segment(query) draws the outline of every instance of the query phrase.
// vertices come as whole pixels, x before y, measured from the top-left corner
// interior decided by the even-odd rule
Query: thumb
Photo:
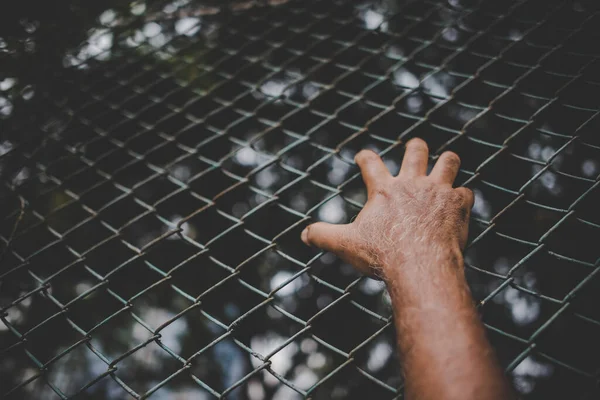
[[[332,224],[322,222],[318,222],[306,227],[300,237],[305,244],[314,246],[323,250],[334,253],[340,257],[345,250],[348,244],[349,229],[349,225],[344,224],[340,225]]]

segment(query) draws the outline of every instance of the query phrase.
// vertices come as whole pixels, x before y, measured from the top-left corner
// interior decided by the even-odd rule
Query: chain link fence
[[[367,198],[353,157],[362,147],[377,150],[393,173],[398,171],[405,141],[421,136],[430,145],[432,163],[445,149],[457,152],[463,161],[457,184],[473,188],[476,198],[465,257],[468,280],[499,358],[523,398],[597,399],[600,368],[600,216],[596,208],[600,199],[600,6],[593,2],[533,1],[319,1],[228,2],[226,6],[182,1],[146,4],[139,2],[102,13],[83,44],[60,55],[61,66],[43,78],[47,82],[16,91],[17,79],[0,80],[2,196],[0,244],[0,389],[9,398],[69,398],[326,399],[403,398],[389,299],[382,283],[362,276],[333,256],[302,245],[299,232],[311,221],[349,222]],[[34,122],[10,116],[34,94],[40,103]]]

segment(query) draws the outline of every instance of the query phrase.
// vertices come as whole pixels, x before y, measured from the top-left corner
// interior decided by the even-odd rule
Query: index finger
[[[378,154],[369,150],[362,150],[355,156],[355,160],[360,169],[363,180],[367,188],[369,195],[375,190],[378,183],[392,176],[389,171]]]

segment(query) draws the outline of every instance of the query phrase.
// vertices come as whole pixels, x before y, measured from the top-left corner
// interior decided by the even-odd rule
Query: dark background
[[[527,399],[597,399],[600,362],[599,263],[600,215],[597,211],[600,164],[599,8],[594,2],[526,1],[345,1],[211,2],[181,1],[15,2],[0,13],[0,244],[0,392],[16,398],[129,398],[151,393],[152,398],[203,398],[262,399],[398,398],[402,383],[387,295],[381,282],[361,276],[332,256],[304,247],[298,236],[310,220],[349,222],[367,198],[352,156],[363,147],[380,151],[392,172],[398,171],[404,141],[416,136],[426,139],[432,151],[432,163],[443,150],[455,150],[463,160],[459,182],[473,188],[476,197],[465,269],[497,353],[518,391]]]

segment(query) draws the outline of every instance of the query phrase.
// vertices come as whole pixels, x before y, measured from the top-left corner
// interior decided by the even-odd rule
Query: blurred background
[[[445,149],[457,152],[463,161],[457,184],[472,188],[476,196],[465,259],[467,276],[493,344],[517,391],[526,399],[597,399],[600,395],[600,266],[599,262],[600,130],[600,5],[594,2],[524,0],[494,1],[432,0],[108,1],[88,3],[23,0],[3,8],[0,19],[0,395],[22,399],[88,398],[219,399],[402,399],[402,377],[396,352],[389,300],[383,283],[359,274],[332,255],[305,247],[298,236],[310,221],[350,222],[367,199],[353,156],[364,147],[380,152],[392,173],[398,172],[406,140],[422,137],[430,146],[432,163]]]

